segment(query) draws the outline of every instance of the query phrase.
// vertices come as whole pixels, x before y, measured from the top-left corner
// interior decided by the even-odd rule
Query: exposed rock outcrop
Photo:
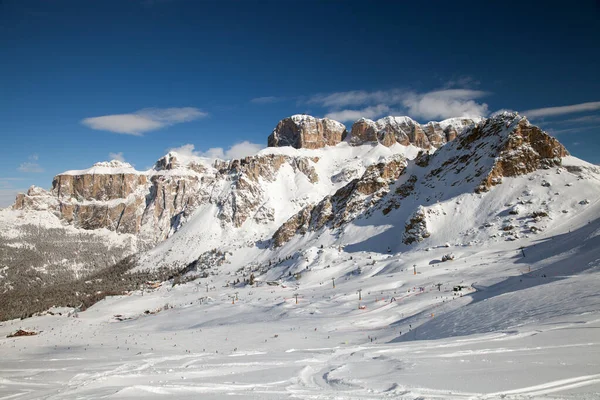
[[[265,191],[264,182],[273,182],[282,166],[287,165],[295,172],[301,172],[312,183],[316,183],[319,179],[313,164],[318,162],[318,158],[292,157],[272,154],[270,155],[247,157],[243,159],[221,162],[215,164],[221,176],[227,176],[234,189],[218,201],[219,209],[218,218],[224,222],[231,223],[236,227],[240,227],[253,214],[257,222],[268,222],[274,219],[273,213],[267,208],[261,206],[264,200]]]
[[[482,121],[475,125],[473,120],[461,118],[420,125],[408,117],[388,117],[375,121],[361,119],[354,124],[349,142],[354,145],[376,142],[389,146],[398,143],[403,145],[412,144],[424,148],[441,146],[434,154],[423,150],[416,159],[410,176],[395,184],[407,166],[407,160],[400,156],[389,157],[371,165],[357,178],[362,170],[351,163],[327,178],[337,191],[308,206],[305,198],[296,210],[303,208],[280,227],[273,237],[276,246],[283,244],[295,234],[318,230],[325,226],[337,228],[361,215],[367,215],[380,208],[386,215],[397,209],[412,195],[417,202],[442,201],[458,189],[462,192],[483,192],[502,182],[502,178],[526,174],[537,169],[560,165],[562,157],[569,154],[558,141],[516,114],[505,113]],[[25,210],[48,210],[70,225],[87,230],[104,228],[121,233],[134,234],[145,243],[154,244],[173,234],[200,205],[214,205],[216,218],[223,228],[238,228],[251,219],[260,225],[276,221],[273,203],[266,202],[270,183],[275,181],[283,169],[297,180],[313,184],[321,182],[315,166],[319,161],[319,157],[289,156],[274,152],[228,161],[216,161],[170,153],[158,160],[153,169],[143,172],[136,171],[131,165],[114,161],[96,164],[88,170],[66,172],[55,177],[51,191],[33,187],[25,194],[19,194],[13,208]],[[300,148],[318,148],[339,143],[346,134],[344,126],[334,121],[302,115],[297,115],[281,121],[268,140],[271,146],[291,145]]]
[[[338,144],[344,139],[347,133],[345,126],[339,122],[326,118],[319,119],[308,115],[299,114],[284,119],[279,122],[271,134],[268,139],[268,147],[274,147],[291,146],[297,148],[317,149]]]
[[[465,128],[476,123],[480,119],[460,118],[453,118],[438,122],[432,122],[422,125],[408,117],[395,117],[389,116],[375,121],[364,118],[359,119],[353,124],[349,138],[352,145],[361,145],[367,143],[380,143],[388,147],[397,143],[406,146],[411,144],[424,149],[437,148],[452,140]],[[296,115],[281,120],[268,138],[268,147],[276,147],[291,146],[297,148],[304,148],[313,149],[336,145],[346,139],[347,131],[343,124],[327,118],[320,119],[307,115]]]
[[[362,118],[354,123],[351,130],[350,143],[354,145],[359,145],[370,142],[379,143],[389,147],[397,143],[405,146],[412,144],[423,149],[438,148],[452,140],[465,128],[474,124],[477,120],[465,118],[454,118],[439,122],[430,122],[424,125],[420,124],[408,117],[392,117],[391,116],[374,121],[364,118]]]
[[[295,235],[318,230],[323,227],[338,228],[360,215],[368,215],[379,208],[385,216],[401,207],[402,203],[419,204],[432,204],[446,200],[458,194],[488,191],[492,186],[502,183],[502,178],[527,174],[536,170],[561,165],[561,158],[568,155],[566,149],[557,141],[516,113],[503,113],[470,126],[466,120],[454,120],[443,129],[441,123],[431,123],[421,130],[408,119],[388,118],[375,122],[363,119],[354,125],[350,142],[355,144],[376,140],[381,143],[396,140],[424,143],[439,143],[447,140],[456,134],[456,126],[464,123],[466,127],[458,137],[432,154],[422,151],[412,163],[411,175],[397,182],[406,166],[406,160],[401,168],[396,160],[371,166],[360,179],[355,179],[316,205],[307,207],[288,220],[273,236],[274,246],[281,246]],[[432,235],[426,220],[432,216],[436,217],[444,213],[434,208],[420,206],[407,216],[401,241],[407,244],[421,241]],[[412,125],[414,129],[408,132],[407,127]]]
[[[402,239],[403,243],[408,244],[416,242],[420,242],[427,238],[431,235],[427,225],[427,211],[429,211],[420,205],[415,212],[411,216],[405,224],[405,231]]]
[[[18,195],[13,208],[19,210],[49,210],[67,223],[86,230],[105,228],[120,233],[134,234],[150,245],[161,241],[179,229],[193,211],[203,204],[214,204],[218,210],[217,216],[223,225],[239,227],[252,216],[256,222],[265,223],[274,220],[273,210],[264,204],[265,190],[264,183],[275,181],[278,171],[287,164],[294,173],[299,172],[311,183],[317,183],[319,178],[314,166],[318,158],[294,157],[272,154],[252,156],[239,160],[226,161],[218,160],[211,164],[209,160],[195,157],[183,157],[175,153],[169,153],[157,161],[153,169],[145,172],[136,171],[130,165],[115,161],[95,164],[92,168],[80,171],[68,171],[55,177],[50,191],[35,187],[30,188],[27,193]]]
[[[561,158],[570,155],[565,147],[556,139],[550,136],[536,126],[530,124],[525,117],[519,119],[511,133],[498,149],[500,150],[493,167],[477,191],[485,191],[501,181],[502,177],[510,177],[522,175],[532,172],[538,169],[545,169],[561,165]],[[487,125],[483,125],[480,129],[485,129]]]
[[[282,245],[297,234],[304,234],[310,231],[317,231],[326,225],[332,228],[336,228],[354,219],[380,201],[389,191],[389,185],[395,181],[405,170],[407,162],[403,156],[394,156],[370,166],[361,177],[353,180],[330,196],[326,196],[322,201],[315,205],[307,206],[283,224],[275,233],[273,237],[273,242],[276,247]]]

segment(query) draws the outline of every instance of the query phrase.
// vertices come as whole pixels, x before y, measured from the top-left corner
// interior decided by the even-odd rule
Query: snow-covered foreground
[[[75,317],[57,314],[5,322],[0,325],[0,398],[189,398],[218,399],[232,397],[264,399],[299,398],[311,399],[426,398],[442,399],[539,398],[600,399],[600,220],[585,222],[567,232],[552,232],[519,242],[504,242],[463,248],[454,261],[432,264],[450,250],[444,247],[396,254],[347,253],[334,248],[315,249],[317,262],[309,261],[300,279],[285,278],[283,286],[224,287],[233,266],[223,265],[207,289],[206,280],[173,287],[166,284],[154,291],[108,298]],[[5,338],[19,328],[41,332],[37,336]],[[285,262],[267,274],[275,276],[288,267]],[[455,285],[465,286],[459,293],[452,292]]]

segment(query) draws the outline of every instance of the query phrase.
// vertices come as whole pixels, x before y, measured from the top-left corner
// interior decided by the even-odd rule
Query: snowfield
[[[200,206],[177,232],[151,250],[139,255],[138,270],[176,265],[187,270],[184,275],[161,283],[153,282],[124,296],[107,297],[84,312],[69,308],[54,309],[29,319],[0,322],[0,399],[126,399],[130,398],[225,399],[600,399],[600,168],[571,157],[523,176],[504,177],[487,191],[478,191],[477,159],[482,171],[497,161],[487,142],[475,157],[458,160],[461,149],[452,142],[425,168],[411,161],[403,174],[389,185],[377,204],[357,193],[359,207],[346,223],[297,233],[278,247],[270,239],[277,228],[307,205],[314,204],[363,174],[371,164],[398,154],[413,161],[417,155],[416,147],[350,146],[346,143],[326,149],[267,148],[263,153],[320,157],[314,166],[321,180],[311,185],[306,175],[284,165],[272,181],[260,181],[266,192],[264,209],[274,210],[273,218],[248,219],[240,228],[230,228],[215,222],[219,211],[213,202]],[[7,337],[20,329],[38,333],[32,336]],[[519,121],[515,115],[503,129],[507,135]],[[404,198],[399,195],[412,178],[416,184]],[[224,196],[229,190],[224,184],[214,188],[216,196]],[[383,208],[391,201],[399,201],[396,207]],[[499,142],[508,136],[495,135]],[[409,233],[415,241],[404,240]]]
[[[0,327],[0,397],[5,398],[191,398],[218,399],[234,397],[261,399],[301,398],[306,399],[418,399],[522,399],[555,398],[594,399],[600,396],[600,247],[600,219],[579,221],[600,212],[598,203],[568,224],[571,230],[558,228],[519,242],[501,241],[450,249],[457,255],[454,261],[429,264],[450,250],[444,247],[405,253],[346,252],[334,247],[310,248],[297,260],[291,259],[270,270],[261,280],[281,278],[279,285],[224,287],[233,264],[224,264],[210,282],[202,280],[172,287],[167,282],[156,290],[136,291],[127,296],[108,298],[76,316],[65,313],[4,322]],[[4,338],[18,329],[38,331],[38,336]],[[303,271],[299,280],[287,277],[290,267]]]

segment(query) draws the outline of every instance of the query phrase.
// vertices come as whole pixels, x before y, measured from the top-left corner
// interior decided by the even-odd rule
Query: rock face
[[[88,170],[66,172],[55,177],[50,192],[33,186],[26,194],[19,194],[13,207],[17,210],[47,210],[60,218],[64,223],[86,230],[105,228],[111,231],[135,235],[143,243],[153,245],[175,233],[200,206],[214,207],[215,222],[225,229],[242,227],[248,220],[264,226],[298,212],[281,225],[273,237],[275,246],[281,245],[295,235],[318,230],[324,227],[337,228],[362,215],[367,216],[380,208],[385,216],[407,203],[442,201],[459,189],[463,193],[483,192],[502,182],[502,178],[526,174],[537,169],[560,165],[561,158],[569,154],[561,144],[517,114],[505,113],[474,124],[470,119],[454,119],[420,125],[408,117],[388,117],[375,121],[361,119],[354,124],[349,141],[351,145],[370,143],[413,145],[425,148],[442,146],[433,154],[423,150],[411,164],[411,176],[403,176],[409,162],[400,155],[391,156],[357,169],[353,163],[341,165],[329,177],[329,192],[321,192],[307,201],[307,193],[321,181],[316,168],[320,158],[266,153],[231,161],[211,160],[170,153],[158,160],[153,169],[144,172],[136,171],[131,165],[114,161],[96,164]],[[269,138],[269,145],[315,149],[339,143],[347,135],[344,126],[334,121],[302,115],[297,115],[281,120]],[[294,200],[300,202],[283,218],[276,219],[274,203],[268,201],[271,184],[276,182],[280,175],[302,183],[304,194]],[[428,215],[423,211],[406,220],[407,232],[405,243],[424,239],[421,215]],[[295,191],[279,181],[279,191]]]
[[[429,237],[431,234],[428,229],[427,224],[427,209],[420,205],[417,209],[405,224],[405,231],[403,235],[402,241],[406,244],[410,244],[416,242],[420,242]]]
[[[394,117],[390,116],[374,121],[363,117],[352,125],[349,142],[353,145],[361,145],[367,143],[380,143],[388,147],[397,143],[407,146],[411,144],[424,149],[437,148],[452,140],[463,130],[479,121],[479,119],[459,118],[448,119],[440,122],[432,122],[422,125],[408,117]],[[326,118],[321,119],[306,115],[296,115],[281,120],[268,138],[268,147],[276,147],[291,146],[297,148],[304,148],[313,149],[336,145],[346,139],[347,132],[343,124]]]
[[[523,175],[539,169],[547,169],[551,167],[561,165],[561,158],[570,155],[565,147],[556,139],[550,136],[537,127],[530,124],[526,118],[519,118],[513,130],[505,141],[501,145],[499,154],[493,168],[477,190],[486,191],[499,182],[502,177],[509,177]],[[486,129],[485,124],[481,129]],[[477,131],[472,134],[477,135]]]
[[[55,177],[52,184],[53,190],[59,198],[64,197],[69,198],[73,197],[78,199],[91,201],[95,200],[102,201],[107,201],[116,199],[125,198],[134,193],[137,188],[146,184],[147,180],[147,176],[133,173],[99,174],[89,173],[78,175],[61,174]]]
[[[561,158],[568,155],[566,149],[556,140],[537,127],[530,124],[526,118],[514,113],[505,113],[487,119],[469,128],[455,140],[440,149],[428,158],[427,162],[421,158],[417,161],[424,167],[423,183],[432,187],[459,186],[476,192],[487,191],[493,186],[502,182],[502,178],[522,175],[538,170],[561,165]]]
[[[394,156],[370,166],[361,177],[353,180],[330,196],[326,196],[322,201],[315,205],[307,206],[283,224],[275,233],[273,237],[273,242],[276,247],[282,245],[297,234],[304,234],[310,231],[315,231],[327,226],[331,228],[336,228],[352,220],[379,202],[389,191],[389,187],[404,171],[407,165],[407,160],[401,156]]]
[[[50,192],[33,186],[27,193],[17,195],[13,210],[49,210],[67,223],[86,230],[105,228],[112,231],[137,235],[144,242],[151,245],[163,240],[179,229],[193,211],[203,204],[214,204],[218,210],[217,216],[223,225],[239,227],[252,216],[258,222],[268,222],[273,220],[273,212],[263,205],[265,192],[264,183],[273,181],[281,168],[287,164],[293,171],[303,173],[309,182],[314,183],[319,179],[314,167],[319,158],[291,157],[280,155],[270,155],[247,157],[240,160],[211,162],[197,158],[182,160],[178,153],[170,153],[157,161],[153,169],[145,172],[135,171],[130,165],[113,161],[109,163],[99,163],[87,170],[66,172],[55,177]]]
[[[301,172],[312,183],[316,183],[319,179],[313,165],[319,158],[299,158],[280,155],[266,155],[260,156],[247,157],[241,160],[235,160],[224,162],[219,162],[215,164],[220,176],[225,176],[234,188],[224,197],[219,199],[217,203],[219,207],[218,217],[221,221],[232,224],[236,227],[240,227],[252,215],[257,223],[266,223],[274,220],[273,212],[267,206],[261,207],[264,201],[265,191],[264,183],[274,181],[278,172],[284,165],[288,165],[295,172]]]
[[[439,122],[430,122],[424,125],[420,124],[408,117],[393,117],[389,116],[375,121],[363,118],[354,123],[351,130],[350,143],[354,145],[359,145],[370,142],[375,143],[380,143],[388,147],[398,143],[406,146],[411,144],[424,149],[437,148],[452,140],[465,128],[474,124],[477,120],[465,118],[455,118],[446,120]]]
[[[326,118],[321,119],[306,115],[298,114],[280,121],[271,134],[268,139],[268,147],[274,147],[291,146],[297,148],[317,149],[327,146],[333,146],[341,142],[345,137],[347,133],[345,126],[339,122]]]
[[[561,158],[568,155],[566,149],[557,141],[516,113],[505,113],[482,121],[475,125],[468,125],[458,137],[432,154],[421,152],[414,161],[390,160],[371,166],[361,178],[352,181],[316,205],[306,207],[283,224],[273,237],[273,246],[282,246],[295,235],[319,230],[324,227],[339,228],[361,215],[368,216],[378,210],[387,215],[407,204],[433,204],[444,201],[460,193],[483,192],[502,182],[502,178],[523,175],[538,170],[561,165]],[[408,119],[388,118],[379,121],[359,120],[353,127],[350,142],[357,144],[376,140],[384,144],[391,142],[439,143],[449,140],[457,131],[455,127],[469,121],[453,122],[442,129],[443,123],[429,123],[422,130]],[[420,205],[405,217],[402,243],[409,244],[422,241],[432,234],[428,226],[428,219],[444,214],[433,205],[428,207]],[[412,171],[410,177],[403,174],[407,167]],[[413,131],[406,130],[412,125]]]

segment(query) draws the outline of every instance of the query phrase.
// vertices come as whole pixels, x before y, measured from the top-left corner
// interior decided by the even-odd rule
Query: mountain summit
[[[238,160],[214,160],[172,152],[160,158],[151,170],[138,171],[128,164],[115,161],[99,163],[86,170],[67,171],[56,176],[49,191],[35,187],[18,196],[12,208],[0,212],[8,243],[2,263],[15,273],[29,271],[43,281],[50,276],[82,274],[101,269],[129,255],[136,254],[139,269],[181,269],[204,258],[217,248],[231,253],[231,262],[261,263],[296,252],[302,246],[345,244],[367,251],[405,251],[411,246],[432,245],[449,239],[458,227],[464,241],[513,240],[543,230],[564,218],[561,208],[572,209],[548,187],[556,174],[575,177],[578,188],[569,190],[589,198],[600,195],[596,167],[569,156],[563,145],[516,113],[506,113],[481,120],[458,118],[421,125],[407,117],[388,117],[375,121],[360,118],[348,132],[342,123],[299,114],[280,121],[269,138],[270,146],[255,155]],[[67,243],[90,243],[84,246],[64,247],[64,253],[39,253],[34,247],[22,246],[19,236],[25,234],[39,246],[51,246],[57,239]],[[497,215],[511,212],[553,216],[551,221],[504,220]],[[8,263],[18,252],[19,263]],[[46,265],[41,273],[38,264]]]

